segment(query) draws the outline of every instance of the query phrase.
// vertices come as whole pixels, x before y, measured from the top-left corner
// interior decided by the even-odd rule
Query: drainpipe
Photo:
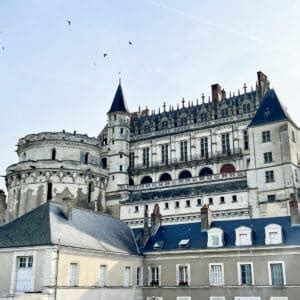
[[[55,289],[54,300],[58,299],[57,298],[57,294],[58,278],[58,273],[59,259],[59,255],[60,253],[59,248],[59,244],[57,249],[56,264],[56,268],[55,283]]]

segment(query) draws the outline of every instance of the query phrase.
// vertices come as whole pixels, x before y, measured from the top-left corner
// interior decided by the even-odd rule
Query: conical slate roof
[[[115,94],[113,102],[110,109],[108,113],[119,112],[129,112],[123,93],[122,86],[121,88],[121,83],[119,83],[117,90]]]
[[[249,126],[249,127],[267,124],[268,123],[277,122],[286,120],[290,120],[291,122],[291,119],[286,111],[280,102],[277,95],[273,89],[269,89],[263,98],[261,103],[256,113]]]

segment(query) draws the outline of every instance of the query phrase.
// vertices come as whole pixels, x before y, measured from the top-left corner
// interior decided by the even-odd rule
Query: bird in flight
[[[132,41],[129,40],[128,42],[130,46],[131,45],[133,44]]]
[[[104,58],[107,57],[107,53],[104,53],[103,56]]]
[[[71,20],[67,20],[68,25],[71,26]]]

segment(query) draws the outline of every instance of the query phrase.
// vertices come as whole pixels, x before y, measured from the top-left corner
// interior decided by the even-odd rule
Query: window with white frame
[[[148,269],[148,285],[151,286],[159,286],[160,284],[161,271],[161,267],[159,266],[149,266]]]
[[[78,263],[71,262],[69,268],[69,286],[74,287],[74,286],[78,286],[79,274],[79,267]]]
[[[163,297],[159,297],[151,296],[152,297],[147,297],[146,300],[163,300]]]
[[[280,225],[276,224],[270,224],[265,227],[265,244],[268,245],[281,244],[282,242],[282,229]]]
[[[237,228],[236,227],[235,232],[236,239],[235,244],[237,246],[247,246],[252,245],[252,232],[251,228],[245,226],[241,226]]]
[[[183,296],[177,296],[176,300],[191,300],[191,297],[189,296],[181,297]]]
[[[222,247],[223,245],[223,230],[219,228],[212,228],[207,231],[208,238],[207,243],[207,247]]]
[[[270,300],[288,300],[288,297],[271,297]]]
[[[190,285],[190,265],[188,264],[179,264],[177,265],[176,266],[176,277],[177,285],[180,286],[186,286]]]
[[[268,262],[269,274],[269,284],[273,286],[282,286],[286,284],[285,273],[285,267],[283,262],[279,261],[270,261],[272,262]]]
[[[16,267],[15,288],[15,292],[18,293],[28,292],[32,291],[33,275],[33,256],[18,256],[16,259]]]
[[[107,286],[107,266],[105,265],[101,265],[100,267],[100,271],[99,286],[101,287],[103,287]]]
[[[136,286],[143,286],[143,271],[142,267],[137,267],[136,272]]]
[[[209,277],[210,285],[215,286],[225,285],[224,284],[224,265],[221,263],[210,263],[209,266]]]
[[[132,283],[131,276],[131,268],[130,266],[126,266],[124,270],[124,287],[130,287]]]
[[[248,296],[244,297],[235,297],[234,300],[261,300],[261,297],[251,297]]]
[[[239,262],[238,265],[238,281],[240,285],[247,285],[249,286],[254,285],[254,280],[253,267],[253,263],[243,262]]]
[[[209,300],[225,300],[225,297],[223,296],[210,296]]]

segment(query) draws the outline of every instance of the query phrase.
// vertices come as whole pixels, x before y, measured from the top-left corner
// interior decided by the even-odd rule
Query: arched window
[[[88,203],[90,203],[92,199],[91,200],[92,196],[91,198],[92,194],[92,191],[93,193],[94,187],[93,182],[90,182],[88,186]]]
[[[148,184],[153,182],[151,177],[149,176],[144,176],[141,181],[141,184]]]
[[[182,179],[191,178],[192,176],[191,172],[187,170],[183,170],[179,175],[179,177],[177,178]]]
[[[212,169],[208,167],[205,167],[201,169],[199,173],[200,178],[201,177],[204,176],[208,176],[213,174],[213,173]]]
[[[89,152],[86,152],[85,155],[84,159],[84,163],[87,164],[89,163],[90,156]]]
[[[169,181],[173,179],[172,178],[170,174],[168,173],[164,173],[160,176],[159,181],[161,182],[165,181]]]
[[[51,151],[51,158],[52,160],[56,160],[56,150],[54,147]]]
[[[101,163],[102,161],[102,167],[103,169],[107,169],[107,158],[102,158]]]
[[[47,185],[47,201],[50,201],[52,198],[52,189],[53,187],[52,182],[48,182]]]
[[[132,186],[134,185],[134,180],[131,178],[129,178],[129,185]]]
[[[183,126],[187,125],[187,117],[181,117],[181,126]]]
[[[162,128],[162,130],[164,130],[168,128],[168,122],[167,121],[163,121],[161,124]]]
[[[220,172],[221,174],[228,173],[232,173],[236,172],[236,171],[235,167],[231,164],[224,164],[221,168]]]

